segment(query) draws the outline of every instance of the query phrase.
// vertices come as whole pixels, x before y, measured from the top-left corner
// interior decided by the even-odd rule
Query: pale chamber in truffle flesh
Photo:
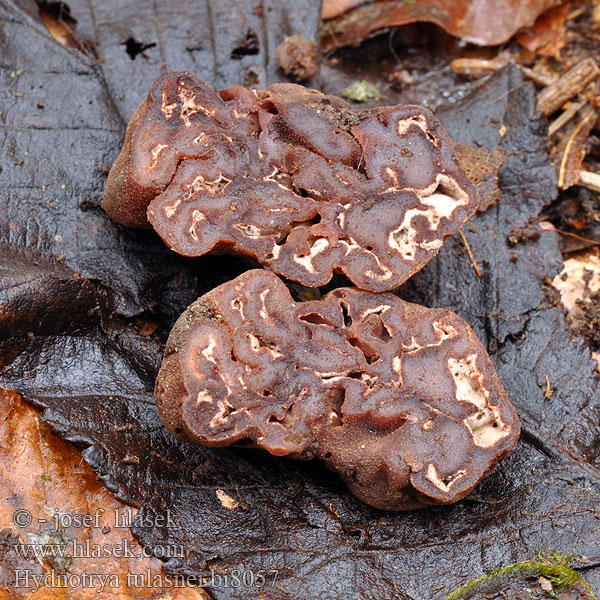
[[[167,427],[180,438],[209,446],[240,444],[261,448],[275,455],[305,459],[318,458],[343,477],[353,494],[377,508],[399,510],[463,499],[514,445],[519,435],[519,421],[485,350],[468,325],[454,313],[444,309],[431,309],[403,301],[391,293],[371,293],[348,288],[336,289],[320,300],[295,303],[281,280],[270,272],[254,270],[222,285],[195,301],[177,321],[168,342],[155,390],[159,410]]]
[[[189,72],[167,72],[156,81],[147,97],[131,119],[122,151],[109,174],[103,205],[111,217],[129,226],[148,226],[147,219],[172,250],[187,256],[197,256],[212,251],[237,253],[251,257],[274,272],[311,287],[326,284],[335,272],[344,272],[359,289],[383,291],[397,287],[425,265],[438,252],[444,238],[456,232],[477,209],[474,188],[458,167],[448,135],[429,110],[415,106],[392,106],[361,111],[352,109],[344,100],[293,84],[276,84],[261,92],[233,86],[218,93],[199,77]]]

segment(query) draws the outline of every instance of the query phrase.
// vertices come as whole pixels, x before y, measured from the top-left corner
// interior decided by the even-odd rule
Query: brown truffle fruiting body
[[[336,289],[320,300],[295,303],[281,280],[271,273],[254,269],[222,285],[195,301],[178,320],[168,341],[155,392],[160,413],[168,429],[182,439],[210,446],[247,445],[264,449],[274,455],[305,459],[317,457],[342,476],[353,493],[365,502],[381,509],[402,510],[440,503],[452,503],[466,496],[514,445],[519,437],[519,421],[485,350],[468,325],[454,313],[443,309],[430,309],[401,300],[392,293],[371,293],[348,288]]]
[[[318,69],[318,58],[317,46],[315,42],[301,35],[287,36],[277,48],[277,59],[284,73],[297,81],[303,81],[311,79],[316,76]]]
[[[146,213],[151,224],[174,252],[193,257],[210,252],[230,252],[249,256],[276,273],[311,287],[327,284],[334,272],[344,272],[360,289],[383,292],[397,287],[425,265],[439,250],[444,238],[455,233],[478,208],[474,187],[459,169],[448,135],[429,110],[415,106],[391,106],[362,111],[352,109],[344,100],[293,84],[276,84],[260,92],[234,86],[217,93],[200,78],[189,72],[166,72],[156,82],[131,121],[123,149],[109,176],[103,206],[111,217],[127,225],[147,226]]]

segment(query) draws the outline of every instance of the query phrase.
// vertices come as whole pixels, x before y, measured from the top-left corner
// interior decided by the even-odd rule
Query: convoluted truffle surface
[[[407,302],[390,293],[377,294],[346,288],[337,289],[320,300],[295,303],[281,280],[270,272],[254,270],[216,288],[191,305],[178,320],[169,339],[154,393],[165,425],[181,439],[210,446],[245,445],[261,448],[275,455],[305,459],[317,457],[342,476],[354,494],[375,507],[394,510],[409,509],[429,504],[454,502],[466,496],[514,445],[519,435],[519,421],[485,350],[468,325],[454,313],[444,309],[431,309]]]
[[[384,291],[397,287],[425,265],[438,252],[444,238],[455,233],[477,209],[474,187],[459,169],[448,135],[429,110],[415,106],[392,106],[361,111],[352,109],[344,100],[293,84],[276,84],[262,91],[233,86],[218,93],[199,77],[189,72],[166,72],[155,82],[148,96],[131,119],[122,151],[110,172],[103,204],[110,216],[126,225],[148,226],[147,219],[172,250],[187,256],[198,256],[212,251],[237,253],[251,257],[274,272],[308,286],[326,285],[334,272],[344,272],[361,290]]]

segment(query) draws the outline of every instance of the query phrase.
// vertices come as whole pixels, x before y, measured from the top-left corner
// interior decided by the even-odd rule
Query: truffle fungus
[[[276,84],[262,91],[233,86],[217,93],[199,77],[189,72],[168,72],[159,77],[128,125],[124,146],[109,175],[103,205],[109,216],[128,226],[148,226],[147,219],[171,249],[186,256],[198,256],[210,252],[232,252],[250,257],[274,272],[311,287],[327,284],[334,272],[344,272],[359,289],[383,292],[399,286],[437,254],[445,237],[454,234],[478,208],[474,188],[457,165],[449,137],[429,110],[415,106],[390,106],[361,111],[352,109],[344,100],[293,84]]]
[[[486,352],[468,325],[457,315],[445,309],[431,309],[403,301],[390,292],[377,294],[348,288],[336,289],[320,300],[295,303],[277,275],[254,269],[211,291],[192,304],[178,320],[168,340],[155,391],[159,411],[168,429],[182,439],[209,446],[244,445],[263,449],[274,455],[301,459],[318,458],[341,475],[353,493],[364,502],[381,509],[402,510],[433,504],[448,504],[465,497],[514,445],[519,437],[519,421]]]
[[[277,48],[277,58],[280,65],[285,74],[293,78],[297,81],[303,81],[311,79],[316,76],[318,69],[318,57],[317,46],[315,42],[301,35],[287,36]]]

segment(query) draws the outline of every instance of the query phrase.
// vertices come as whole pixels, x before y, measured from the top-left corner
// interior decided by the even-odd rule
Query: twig
[[[589,106],[569,138],[562,157],[558,175],[558,187],[561,189],[567,189],[578,182],[581,164],[585,155],[584,144],[598,119],[598,114],[595,107]]]
[[[544,86],[549,86],[559,79],[558,78],[542,74],[529,68],[519,65],[517,65],[526,77],[530,78],[537,83]]]
[[[554,391],[551,385],[550,379],[549,375],[546,375],[546,382],[545,386],[542,386],[542,390],[544,393],[544,397],[547,399],[551,399],[554,393]]]
[[[599,193],[600,193],[600,174],[583,170],[579,170],[579,178],[578,185]]]
[[[582,61],[572,68],[553,83],[539,92],[537,102],[537,110],[549,116],[584,89],[600,75],[600,69],[593,58],[589,58]]]
[[[475,79],[482,77],[490,73],[498,70],[507,64],[508,61],[504,59],[490,59],[492,60],[476,58],[456,58],[451,63],[451,68],[456,74]]]
[[[600,241],[598,241],[583,237],[577,234],[560,229],[554,228],[553,230],[560,234],[565,236],[572,237],[590,245],[596,245],[600,246]]]
[[[548,129],[548,133],[550,136],[552,135],[572,119],[575,115],[587,102],[585,99],[581,101],[576,103],[571,104],[566,110],[549,125]]]
[[[465,235],[461,229],[459,232],[462,240],[475,271],[478,277],[482,276],[480,269],[471,249],[470,245]]]
[[[515,63],[505,58],[500,57],[495,59],[465,58],[454,59],[451,63],[451,67],[454,72],[460,75],[474,79],[482,77],[496,71],[505,66],[512,63],[522,71],[525,76],[544,86],[548,86],[558,79],[544,75],[533,70]]]

